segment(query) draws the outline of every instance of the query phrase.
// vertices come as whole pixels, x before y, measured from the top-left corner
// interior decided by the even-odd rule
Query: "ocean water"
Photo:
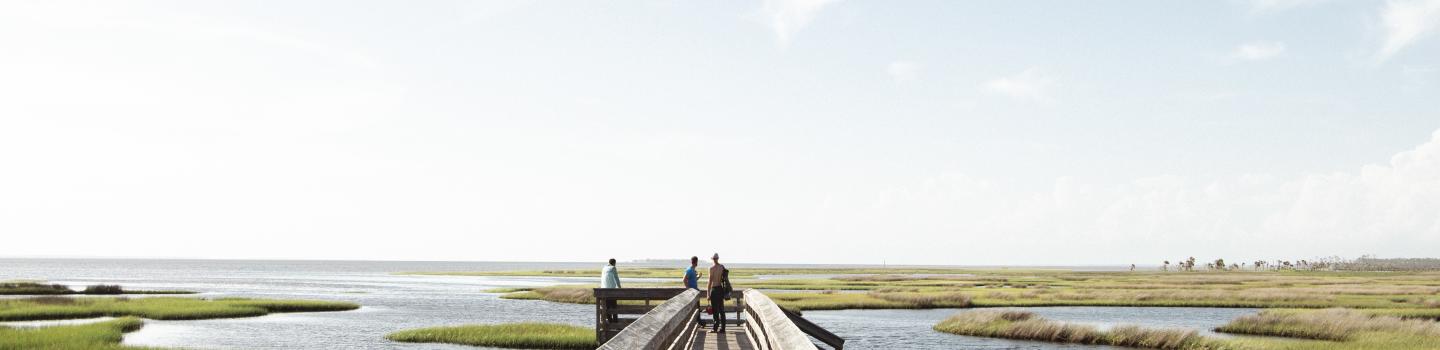
[[[411,328],[462,324],[537,321],[593,326],[594,306],[504,299],[485,291],[493,288],[598,283],[597,278],[414,276],[393,274],[405,271],[484,271],[600,268],[597,263],[317,261],[162,260],[69,259],[0,259],[0,280],[33,279],[78,286],[101,283],[122,285],[130,289],[172,289],[198,291],[201,297],[291,298],[351,301],[363,306],[358,311],[275,314],[250,318],[180,321],[147,320],[144,329],[125,335],[124,344],[197,349],[478,349],[474,347],[391,342],[382,338],[386,333]],[[806,318],[847,339],[848,349],[1070,349],[1095,347],[958,336],[936,332],[929,327],[959,310],[858,310],[806,312]],[[1255,311],[1244,309],[1178,308],[1030,308],[1048,318],[1093,324],[1103,327],[1126,324],[1207,330],[1238,316]],[[647,279],[625,279],[629,282],[643,282]],[[33,323],[29,326],[44,326],[48,323]]]

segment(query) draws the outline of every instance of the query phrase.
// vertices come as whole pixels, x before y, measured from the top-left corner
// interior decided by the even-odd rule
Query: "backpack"
[[[719,288],[724,295],[728,296],[733,290],[731,283],[728,277],[729,273],[728,267],[723,270],[722,276],[722,280]]]

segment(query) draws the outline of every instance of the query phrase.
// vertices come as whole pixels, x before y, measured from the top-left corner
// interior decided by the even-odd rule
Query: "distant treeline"
[[[1194,271],[1198,269],[1209,271],[1235,271],[1248,270],[1261,271],[1265,270],[1276,271],[1292,270],[1297,271],[1440,271],[1440,259],[1432,258],[1398,258],[1382,259],[1367,255],[1354,259],[1349,259],[1338,257],[1330,257],[1311,260],[1302,259],[1298,260],[1258,260],[1251,262],[1237,263],[1233,262],[1228,263],[1223,259],[1217,259],[1212,262],[1206,262],[1198,268],[1196,258],[1192,257],[1175,262],[1173,270],[1178,271]],[[1167,260],[1160,267],[1162,271],[1170,271],[1172,263]]]
[[[1435,271],[1440,270],[1440,259],[1434,258],[1396,258],[1384,259],[1367,256],[1363,256],[1359,258],[1344,262],[1337,265],[1336,270],[1353,271]]]

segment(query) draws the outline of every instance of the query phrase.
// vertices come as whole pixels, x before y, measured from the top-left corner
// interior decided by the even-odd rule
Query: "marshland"
[[[737,288],[759,288],[783,307],[805,313],[805,317],[847,338],[847,348],[902,348],[941,349],[994,346],[1037,349],[1095,347],[1294,349],[1318,347],[1356,349],[1378,346],[1421,349],[1434,344],[1434,324],[1440,316],[1440,273],[1428,271],[1378,271],[1322,269],[1206,269],[1161,271],[1159,264],[1134,271],[1123,268],[1012,268],[733,265]],[[578,349],[593,341],[593,263],[454,263],[249,261],[185,262],[206,274],[176,274],[174,262],[158,260],[115,261],[112,268],[59,260],[4,260],[14,277],[80,290],[87,285],[119,285],[126,289],[192,291],[192,295],[13,295],[0,299],[0,326],[30,343],[73,333],[76,344],[153,348],[330,348],[338,345],[360,349],[486,346]],[[637,264],[620,268],[627,286],[677,286],[672,267]]]

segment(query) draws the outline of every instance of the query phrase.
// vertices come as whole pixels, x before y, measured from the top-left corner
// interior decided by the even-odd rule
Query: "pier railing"
[[[652,350],[688,350],[694,347],[692,343],[704,309],[699,302],[706,299],[706,292],[681,288],[646,288],[604,289],[598,288],[594,290],[596,301],[596,336],[602,350],[629,350],[633,349]],[[811,337],[834,349],[843,349],[843,339],[797,315],[781,308],[767,296],[756,290],[736,290],[727,297],[732,300],[722,312],[736,312],[736,318],[726,323],[744,326],[744,335],[757,350],[811,350],[820,348],[811,341]],[[649,303],[659,300],[665,301],[653,307]],[[644,305],[637,305],[634,301],[644,301]],[[630,319],[631,315],[641,315]]]
[[[689,301],[691,309],[678,310],[693,313],[691,318],[699,322],[698,314],[705,309],[699,304],[708,299],[708,292],[682,288],[596,288],[593,293],[596,300],[596,338],[598,342],[604,344],[632,325],[676,298],[683,296],[686,291],[697,292],[695,299]],[[729,295],[724,312],[735,312],[735,318],[728,323],[738,323],[742,316],[740,312],[743,304],[743,290],[736,290]],[[652,319],[666,317],[666,315],[655,315]],[[644,302],[638,306],[633,302]]]
[[[602,300],[617,300],[613,298],[634,298],[636,294],[625,295],[604,289],[596,289],[597,297],[597,326],[606,328],[597,328],[597,340],[601,340],[600,350],[639,350],[684,349],[698,320],[697,316],[700,294],[697,290],[684,290],[643,314],[640,318],[621,323],[617,319],[605,320],[606,315],[618,315],[616,310],[621,310],[620,306],[603,307]],[[621,329],[612,336],[598,337],[613,331],[615,326]],[[601,290],[605,290],[608,298],[602,299]],[[658,291],[645,291],[640,293],[658,293]]]

